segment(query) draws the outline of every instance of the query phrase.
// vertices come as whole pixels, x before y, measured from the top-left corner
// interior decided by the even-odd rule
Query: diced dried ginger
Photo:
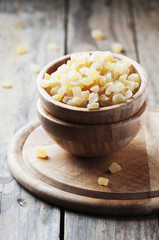
[[[104,177],[99,177],[98,180],[98,184],[102,186],[107,186],[109,182],[109,179],[108,179]]]
[[[96,29],[92,30],[91,34],[92,38],[96,40],[100,40],[103,39],[104,36],[102,30],[100,29]]]
[[[42,158],[43,159],[47,158],[47,156],[46,149],[42,148],[40,148],[40,147],[36,149],[36,157],[38,158]]]
[[[94,109],[98,109],[99,107],[99,103],[89,103],[87,106],[87,107],[89,110]]]
[[[112,51],[116,53],[121,53],[123,49],[123,48],[122,44],[118,42],[114,42],[111,46]]]
[[[32,64],[31,67],[31,71],[38,74],[41,70],[39,65],[35,64]],[[45,77],[45,79],[46,79],[46,78]]]
[[[115,162],[114,162],[110,165],[109,169],[111,173],[116,173],[122,169],[120,165]]]
[[[7,82],[2,82],[2,87],[5,88],[12,88],[12,87],[11,83]]]
[[[18,45],[16,49],[16,53],[21,54],[25,54],[27,51],[26,47],[23,45]]]
[[[120,60],[114,57],[112,53],[108,51],[104,52],[96,51],[92,53],[80,53],[72,54],[70,59],[66,63],[61,65],[56,71],[50,74],[46,73],[43,80],[42,79],[40,83],[41,87],[45,88],[48,92],[55,100],[60,101],[71,106],[86,107],[90,110],[97,109],[100,107],[105,107],[112,104],[118,104],[124,102],[128,99],[131,99],[138,89],[140,85],[140,77],[138,73],[134,72],[134,68],[131,66],[131,62],[128,60]]]
[[[57,44],[53,42],[49,42],[51,43],[48,43],[47,48],[48,50],[55,51],[59,49]]]

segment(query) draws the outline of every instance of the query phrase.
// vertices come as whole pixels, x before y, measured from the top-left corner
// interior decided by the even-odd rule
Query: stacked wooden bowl
[[[67,55],[52,62],[42,69],[37,80],[37,84],[40,100],[38,100],[37,108],[38,110],[40,120],[43,127],[51,138],[60,146],[64,149],[76,155],[87,157],[98,157],[106,155],[119,149],[127,144],[136,136],[144,122],[147,106],[146,101],[147,87],[148,83],[147,76],[143,68],[138,63],[131,59],[118,54],[113,54],[114,57],[120,59],[129,59],[136,72],[140,75],[141,83],[138,91],[134,94],[132,98],[123,103],[106,107],[102,107],[97,110],[89,110],[85,108],[70,106],[55,100],[49,95],[45,89],[40,86],[40,82],[44,77],[45,73],[51,74],[52,72],[56,71],[59,66],[65,63],[70,59],[70,55]]]

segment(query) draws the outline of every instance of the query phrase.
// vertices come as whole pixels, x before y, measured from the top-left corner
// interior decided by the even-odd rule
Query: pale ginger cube
[[[91,104],[97,102],[99,98],[98,95],[98,93],[96,93],[92,92],[91,94],[90,92],[89,99],[89,103]]]
[[[112,103],[115,104],[123,103],[125,101],[125,97],[120,93],[115,94],[112,98]]]
[[[51,79],[51,75],[50,75],[47,73],[45,73],[45,78],[44,76],[45,80],[50,80]]]
[[[62,86],[62,87],[58,89],[58,94],[62,96],[66,93],[68,92],[68,88],[66,86]]]
[[[123,74],[127,73],[128,69],[131,65],[131,63],[127,60],[123,60],[121,61],[116,63],[115,70],[119,75],[123,75]]]
[[[68,103],[67,102],[72,99],[72,97],[70,96],[64,96],[62,99],[63,104],[64,103]]]
[[[47,48],[48,50],[55,51],[59,49],[58,45],[54,42],[50,42],[49,44],[48,42]]]
[[[71,70],[68,74],[69,79],[74,80],[80,79],[81,78],[81,74],[77,71],[75,69],[71,69]]]
[[[127,99],[131,98],[133,94],[131,90],[127,90],[125,93],[125,98]]]
[[[107,186],[109,182],[109,179],[108,179],[104,177],[99,177],[98,180],[98,184],[102,186]]]
[[[56,94],[53,96],[52,97],[52,98],[58,101],[62,101],[61,100],[63,96],[64,95]]]
[[[118,80],[123,83],[125,84],[125,82],[128,76],[127,74],[124,74],[120,76]]]
[[[65,64],[61,65],[60,67],[58,67],[57,71],[59,74],[68,73],[70,71],[70,67]]]
[[[54,78],[55,79],[50,79],[49,81],[47,80],[43,80],[40,82],[40,86],[44,88],[53,87],[54,87],[60,84],[59,80]]]
[[[11,83],[7,82],[3,82],[2,85],[3,88],[12,88],[12,87]]]
[[[117,53],[121,53],[123,49],[123,48],[122,44],[118,42],[114,42],[111,46],[113,52]]]
[[[87,106],[87,107],[89,110],[98,109],[99,107],[99,103],[89,103]]]
[[[31,68],[31,71],[37,74],[41,71],[41,70],[40,66],[37,64],[32,64],[30,68]],[[46,79],[46,78],[45,77],[45,79]]]
[[[140,78],[139,74],[135,73],[132,73],[134,74],[130,74],[128,77],[129,82],[130,81],[134,81],[135,82],[140,83]]]
[[[40,148],[36,148],[36,157],[38,158],[42,158],[43,159],[47,158],[47,154],[46,149],[39,147]]]
[[[109,170],[111,173],[116,173],[120,171],[122,169],[120,165],[115,162],[114,162],[110,165]]]
[[[89,69],[88,67],[83,66],[83,67],[79,69],[79,72],[84,75],[86,75],[86,74]]]
[[[81,92],[83,100],[86,101],[88,101],[90,93],[89,90],[85,90],[87,91],[83,91]]]
[[[16,53],[21,54],[25,54],[27,51],[26,47],[23,45],[18,45],[16,49]]]
[[[103,63],[101,62],[93,62],[91,66],[91,68],[93,68],[97,70],[100,70],[100,72],[103,68]]]
[[[58,94],[58,90],[59,90],[61,86],[55,86],[57,87],[53,87],[50,91],[51,96]]]
[[[77,97],[73,97],[72,100],[72,102],[79,106],[84,100],[82,99],[84,98]]]
[[[99,97],[100,105],[104,107],[105,106],[111,105],[110,104],[110,98],[105,95],[106,94],[101,94]]]
[[[88,77],[81,79],[80,83],[86,86],[88,86],[94,83],[94,80]]]
[[[81,88],[77,86],[78,87],[72,87],[73,96],[76,97],[82,98]]]
[[[92,38],[96,40],[100,40],[104,38],[104,37],[103,33],[101,29],[96,29],[92,30],[91,34]]]
[[[125,81],[125,86],[129,87],[129,88],[132,92],[137,88],[139,87],[139,83],[131,81],[127,81],[129,80]]]
[[[100,77],[100,76],[96,69],[92,68],[90,68],[87,72],[86,74],[88,77],[89,78],[94,82],[94,80],[101,78]]]
[[[100,88],[99,89],[99,85],[94,85],[94,86],[90,88],[90,91],[97,93],[98,93]]]

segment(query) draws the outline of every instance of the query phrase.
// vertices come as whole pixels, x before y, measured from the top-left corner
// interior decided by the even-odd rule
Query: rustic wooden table
[[[150,105],[155,106],[159,105],[159,85],[158,81],[159,67],[159,46],[158,42],[159,36],[159,4],[157,1],[125,0],[121,1],[115,0],[105,0],[98,1],[80,0],[76,1],[72,0],[41,1],[36,0],[32,1],[16,1],[2,0],[0,5],[0,82],[7,81],[14,86],[10,89],[0,88],[0,169],[0,239],[7,240],[27,240],[64,239],[69,240],[100,239],[155,239],[159,239],[158,216],[117,217],[103,216],[97,216],[73,212],[50,205],[33,196],[16,182],[13,178],[7,167],[6,158],[7,144],[10,140],[15,132],[31,120],[37,118],[36,107],[37,97],[36,84],[36,79],[37,75],[30,70],[30,65],[34,63],[38,64],[42,67],[47,63],[52,60],[67,53],[85,50],[110,50],[111,43],[115,41],[121,42],[124,47],[125,54],[140,62],[147,70],[150,79],[148,99]],[[102,28],[105,37],[104,40],[96,41],[92,39],[90,33],[93,28]],[[19,55],[15,53],[15,49],[18,44],[24,44],[27,49],[27,54]],[[59,49],[58,51],[50,51],[46,49],[49,42],[57,42]]]

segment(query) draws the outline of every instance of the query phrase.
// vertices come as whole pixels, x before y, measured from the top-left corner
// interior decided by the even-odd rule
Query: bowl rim
[[[108,106],[104,107],[100,107],[99,109],[90,110],[86,108],[82,107],[71,106],[61,102],[57,101],[50,96],[46,89],[40,86],[40,82],[44,77],[45,73],[54,65],[61,61],[69,59],[67,60],[69,60],[72,54],[86,53],[90,53],[91,54],[97,51],[84,51],[82,52],[77,52],[65,55],[54,60],[48,63],[40,72],[37,79],[37,88],[40,95],[48,102],[58,107],[62,107],[61,108],[75,111],[80,112],[90,112],[88,113],[94,112],[98,112],[109,111],[115,109],[119,109],[117,108],[123,107],[131,103],[142,95],[144,91],[146,91],[148,84],[148,77],[146,72],[144,68],[138,63],[134,60],[128,57],[121,54],[113,53],[112,51],[113,57],[114,57],[118,59],[125,60],[129,60],[139,75],[141,80],[140,86],[136,93],[133,95],[131,99],[129,99],[122,103]]]
[[[122,126],[136,119],[137,120],[139,120],[143,114],[147,112],[148,108],[148,105],[146,100],[138,112],[129,118],[127,119],[122,120],[118,122],[107,123],[103,124],[86,124],[74,123],[62,120],[53,116],[47,112],[41,103],[40,99],[38,99],[37,104],[37,109],[39,114],[49,121],[53,122],[61,126],[63,126],[73,128],[89,128],[104,127],[110,127],[110,126],[114,128],[117,127],[119,127],[119,125],[123,125]]]

